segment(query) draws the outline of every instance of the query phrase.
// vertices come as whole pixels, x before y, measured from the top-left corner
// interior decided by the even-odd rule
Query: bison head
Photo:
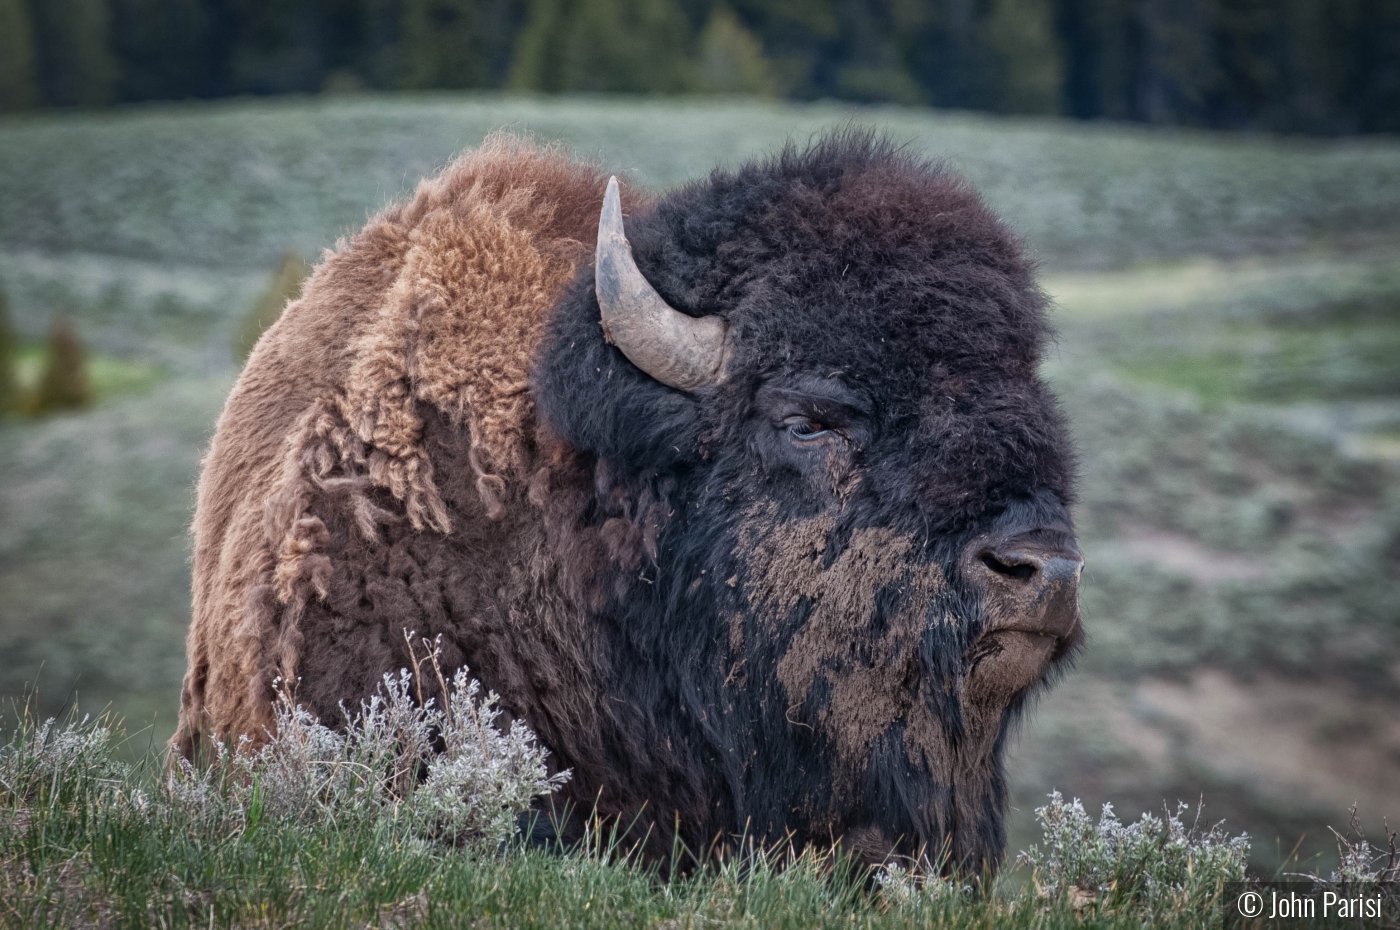
[[[595,264],[567,295],[535,362],[534,388],[545,425],[595,464],[596,519],[617,536],[597,610],[600,635],[613,643],[618,698],[646,705],[664,739],[687,746],[685,757],[711,772],[717,792],[703,830],[843,843],[866,857],[922,853],[963,867],[992,868],[1001,855],[1006,791],[1001,757],[1009,728],[1034,690],[1071,656],[1080,640],[1077,586],[1082,563],[1071,529],[1073,462],[1064,422],[1036,367],[1048,333],[1043,296],[1017,241],[959,178],[869,135],[848,132],[684,187],[623,221],[614,181],[603,210]]]

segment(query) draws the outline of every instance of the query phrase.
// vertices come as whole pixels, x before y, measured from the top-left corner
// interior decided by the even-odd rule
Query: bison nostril
[[[984,552],[979,559],[993,572],[1022,581],[1030,580],[1037,573],[1037,565],[1027,561],[1018,561],[1010,562],[1004,561],[991,552]]]
[[[968,549],[968,566],[972,571],[972,579],[985,594],[989,625],[984,629],[989,633],[1007,632],[1062,640],[1073,635],[1078,623],[1078,588],[1083,559],[1072,537],[1065,533],[1033,530]]]

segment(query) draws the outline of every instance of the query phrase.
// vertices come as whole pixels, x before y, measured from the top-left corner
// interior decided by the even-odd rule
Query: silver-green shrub
[[[1326,880],[1315,873],[1288,873],[1293,877],[1309,879],[1321,886],[1334,889],[1344,894],[1354,893],[1360,887],[1365,890],[1374,890],[1394,898],[1400,898],[1400,852],[1397,848],[1397,832],[1385,828],[1387,847],[1383,848],[1372,845],[1363,832],[1357,806],[1350,807],[1349,829],[1346,836],[1329,826],[1336,840],[1338,866]]]
[[[892,862],[884,864],[874,873],[874,882],[883,898],[893,906],[907,906],[924,904],[931,900],[952,904],[964,900],[971,900],[976,890],[974,886],[959,879],[942,875],[939,869],[925,858],[910,865]]]
[[[1136,822],[1122,823],[1107,803],[1095,824],[1077,798],[1067,803],[1057,790],[1049,796],[1051,802],[1035,811],[1044,833],[1044,843],[1021,853],[1017,861],[1032,868],[1035,885],[1043,896],[1067,898],[1079,904],[1095,903],[1100,907],[1138,906],[1154,912],[1213,901],[1225,882],[1243,880],[1250,845],[1246,835],[1230,837],[1219,823],[1201,830],[1198,816],[1189,826],[1183,818],[1190,806],[1179,801],[1176,813],[1164,812],[1162,819],[1146,812]]]
[[[267,819],[322,824],[390,820],[424,839],[495,846],[514,835],[517,819],[537,797],[551,793],[569,778],[568,770],[549,776],[546,765],[547,752],[524,724],[516,720],[503,733],[495,724],[500,712],[496,693],[481,694],[481,686],[463,669],[448,684],[438,677],[447,697],[441,707],[435,698],[423,698],[408,670],[385,676],[378,694],[365,702],[341,732],[325,726],[284,692],[276,708],[274,736],[257,749],[244,740],[238,747],[217,747],[213,759],[199,767],[181,759],[165,782],[163,795],[171,812],[211,825],[226,818],[254,823]]]
[[[0,801],[20,807],[28,806],[46,795],[53,797],[119,784],[129,773],[129,767],[112,757],[115,741],[110,721],[84,716],[79,722],[61,725],[52,717],[36,725],[29,717],[22,718],[20,727],[12,739],[0,747]]]
[[[179,759],[154,794],[128,784],[132,769],[114,757],[117,740],[111,721],[104,719],[61,724],[52,718],[36,725],[27,718],[0,751],[0,800],[18,810],[41,802],[99,795],[105,804],[223,835],[253,830],[268,821],[318,826],[382,823],[406,831],[419,839],[494,847],[514,836],[517,820],[537,797],[553,792],[569,778],[568,770],[549,775],[546,752],[532,732],[518,720],[503,730],[495,725],[501,713],[497,694],[485,693],[463,668],[449,682],[444,680],[433,648],[425,659],[445,701],[426,696],[410,671],[385,676],[378,693],[350,715],[343,730],[329,728],[298,704],[285,688],[275,708],[275,725],[269,739],[258,747],[246,738],[232,746],[219,744],[201,765]]]

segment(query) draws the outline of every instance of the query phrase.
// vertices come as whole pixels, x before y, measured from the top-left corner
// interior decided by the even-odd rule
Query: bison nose
[[[970,567],[986,592],[989,610],[989,629],[1014,630],[1065,639],[1075,633],[1078,623],[1078,584],[1083,565],[1083,558],[1074,540],[1067,533],[1038,530],[1003,538],[975,547],[976,555]]]

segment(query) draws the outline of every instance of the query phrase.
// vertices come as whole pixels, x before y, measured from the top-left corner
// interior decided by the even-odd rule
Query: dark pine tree
[[[4,291],[0,288],[0,419],[17,411],[19,404],[19,396],[16,367],[18,344],[9,311],[8,299]]]
[[[699,82],[690,21],[677,0],[533,0],[517,43],[509,82],[517,88],[558,92],[567,91],[645,93],[679,93],[695,89]]]
[[[398,86],[408,88],[470,88],[499,86],[509,69],[513,37],[524,17],[524,0],[400,0],[396,56],[398,60]]]
[[[202,0],[113,0],[115,43],[121,63],[119,97],[125,100],[178,99],[209,95],[213,89],[212,48],[209,32],[210,17]]]
[[[278,319],[289,302],[296,299],[310,270],[301,256],[294,252],[287,252],[283,257],[280,265],[264,290],[249,309],[235,334],[231,348],[234,360],[240,365],[245,362],[265,330]]]
[[[837,80],[837,52],[843,41],[839,0],[808,0],[804,2],[774,2],[770,0],[735,0],[731,6],[740,20],[760,39],[765,55],[771,63],[776,85],[780,93],[801,99],[835,95]]]
[[[34,412],[41,413],[85,406],[91,402],[91,392],[86,369],[86,353],[72,325],[65,319],[59,319],[53,326],[49,336],[45,364],[34,398]]]
[[[111,43],[110,11],[106,0],[42,0],[32,6],[37,41],[40,79],[45,101],[51,105],[95,106],[110,103],[114,99],[118,75],[118,70]]]
[[[1352,101],[1355,113],[1355,128],[1367,132],[1400,132],[1400,0],[1361,0],[1359,13],[1345,40],[1346,55],[1352,66],[1342,93],[1344,98]]]
[[[0,112],[24,109],[37,105],[40,101],[40,96],[37,75],[33,24],[24,0],[0,0]]]

